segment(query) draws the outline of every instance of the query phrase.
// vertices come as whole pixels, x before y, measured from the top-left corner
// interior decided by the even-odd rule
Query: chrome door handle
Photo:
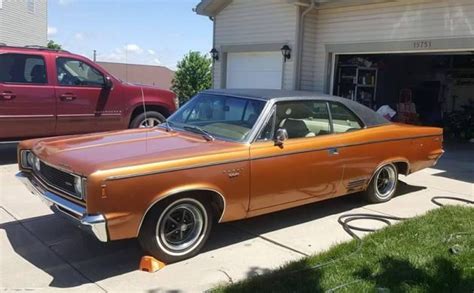
[[[16,97],[12,92],[6,91],[1,93],[0,92],[0,96],[2,100],[11,100],[15,98]]]
[[[339,155],[338,149],[336,148],[331,148],[329,149],[328,150],[329,154],[332,155]]]
[[[76,96],[72,94],[68,93],[64,94],[60,96],[61,101],[72,101],[76,99]]]

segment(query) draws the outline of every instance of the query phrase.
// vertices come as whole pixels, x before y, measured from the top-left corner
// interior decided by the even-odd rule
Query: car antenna
[[[141,91],[142,103],[144,112],[145,120],[145,126],[147,122],[147,117],[145,101],[143,88],[142,86],[140,87]],[[146,138],[145,143],[145,150],[147,153],[148,143],[148,131],[145,131]]]

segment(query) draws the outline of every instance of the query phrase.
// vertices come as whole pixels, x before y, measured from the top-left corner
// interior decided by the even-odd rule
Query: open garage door
[[[464,118],[469,116],[474,105],[474,54],[470,51],[461,51],[457,52],[402,53],[370,54],[336,54],[332,94],[354,100],[376,110],[385,105],[390,106],[396,113],[392,120],[412,124],[442,126],[451,131],[456,127],[465,132],[462,128],[469,128]]]
[[[281,52],[276,51],[274,52],[250,52],[228,53],[227,60],[227,71],[226,88],[251,88],[274,89],[282,89],[282,70],[283,68]]]

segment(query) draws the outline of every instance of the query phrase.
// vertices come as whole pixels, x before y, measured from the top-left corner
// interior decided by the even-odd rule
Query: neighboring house
[[[314,0],[202,0],[195,9],[196,13],[210,17],[214,24],[214,35],[213,46],[219,53],[219,59],[214,61],[213,80],[215,88],[243,88],[247,87],[297,89],[329,93],[353,99],[374,108],[387,104],[396,110],[404,102],[416,104],[416,116],[424,123],[438,123],[444,114],[460,108],[472,97],[474,89],[474,0]],[[285,61],[280,50],[285,44],[291,48],[291,58]]]
[[[119,79],[132,83],[155,86],[166,89],[170,89],[172,80],[174,76],[174,71],[166,67],[162,66],[131,64],[104,62],[98,61],[96,63],[105,68],[109,72]]]
[[[47,0],[0,0],[0,43],[4,43],[11,46],[25,46],[29,45],[38,46],[47,46]]]

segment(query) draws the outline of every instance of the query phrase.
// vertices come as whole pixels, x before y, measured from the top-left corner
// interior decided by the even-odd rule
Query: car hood
[[[248,154],[247,147],[243,144],[223,141],[207,141],[199,135],[184,132],[174,131],[167,132],[163,129],[155,128],[153,129],[141,129],[118,131],[85,135],[81,135],[51,138],[37,140],[32,147],[33,151],[40,159],[49,164],[74,173],[86,176],[97,171],[129,168],[128,172],[133,172],[135,166],[154,164],[153,170],[158,171],[163,168],[191,166],[203,162],[212,163],[216,160],[231,159],[237,155],[241,159]]]

